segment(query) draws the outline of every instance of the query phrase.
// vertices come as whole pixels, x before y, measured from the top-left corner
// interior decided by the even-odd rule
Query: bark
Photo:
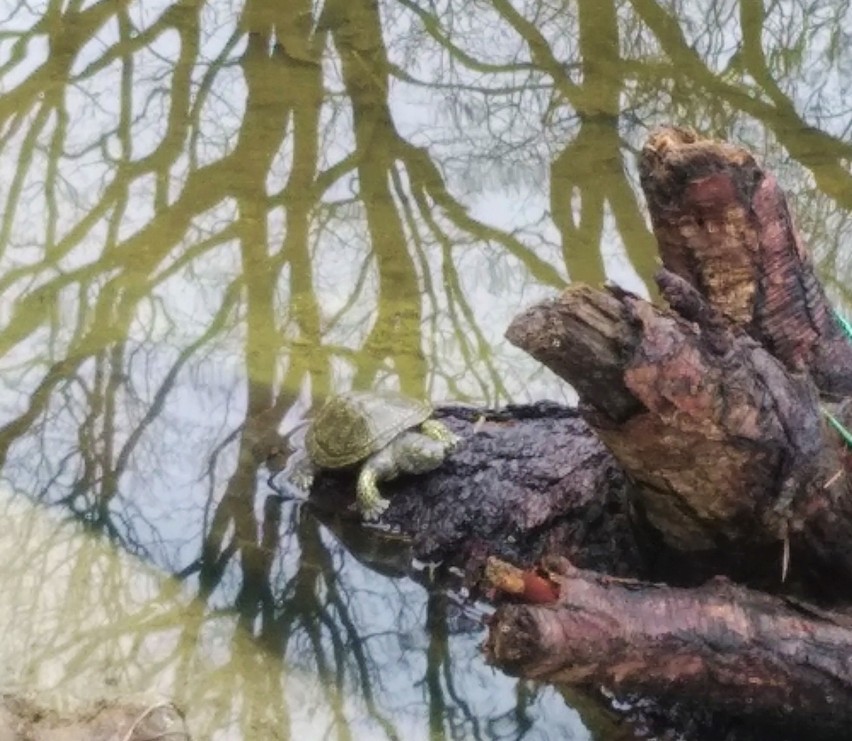
[[[827,301],[807,251],[793,223],[787,201],[774,176],[761,168],[749,152],[735,145],[703,139],[691,131],[666,127],[650,135],[640,158],[640,176],[664,266],[693,284],[715,308],[743,328],[790,369],[807,368],[822,392],[843,397],[852,395],[852,349]]]

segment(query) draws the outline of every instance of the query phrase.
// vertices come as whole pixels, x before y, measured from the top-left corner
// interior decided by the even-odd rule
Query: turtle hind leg
[[[460,438],[441,422],[433,419],[428,419],[421,424],[421,431],[424,435],[444,444],[447,449],[450,450],[456,447],[460,441]]]
[[[358,479],[356,500],[358,508],[364,519],[369,521],[378,519],[385,511],[389,505],[389,500],[382,497],[378,489],[379,472],[371,465],[365,464],[361,470]]]

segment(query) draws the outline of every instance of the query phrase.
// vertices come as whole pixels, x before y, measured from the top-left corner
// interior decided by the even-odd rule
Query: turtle
[[[389,505],[389,501],[382,497],[378,489],[378,482],[389,480],[401,473],[420,474],[436,469],[458,442],[458,437],[442,423],[432,418],[433,407],[429,404],[395,392],[370,390],[343,392],[330,396],[307,428],[305,439],[305,456],[295,464],[290,480],[303,491],[309,490],[317,472],[324,470],[358,469],[356,505],[365,521],[378,519]]]

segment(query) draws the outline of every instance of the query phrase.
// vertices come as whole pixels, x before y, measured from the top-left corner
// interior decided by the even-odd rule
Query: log
[[[506,336],[575,386],[581,398],[580,419],[566,410],[485,410],[482,434],[474,434],[477,411],[450,408],[443,413],[469,443],[434,474],[385,485],[395,500],[384,521],[412,537],[416,558],[480,566],[489,552],[527,564],[546,554],[565,555],[610,573],[642,575],[647,568],[675,583],[696,583],[719,572],[754,585],[777,586],[783,575],[814,592],[825,585],[829,591],[852,578],[852,503],[848,476],[850,460],[837,434],[823,423],[817,378],[833,395],[849,381],[852,366],[831,367],[850,352],[836,325],[775,184],[744,150],[723,143],[705,142],[680,129],[654,133],[642,155],[642,179],[665,261],[682,275],[663,269],[657,279],[670,307],[661,309],[615,288],[605,292],[578,286],[517,316]],[[336,517],[352,503],[352,476],[321,478],[311,498],[320,511]],[[777,321],[782,296],[791,297],[790,325]],[[777,254],[787,255],[781,283],[762,274],[780,264]],[[596,513],[604,509],[613,523],[603,524]],[[723,270],[726,255],[734,268]]]
[[[664,266],[656,278],[666,306],[656,306],[614,286],[601,291],[580,284],[517,315],[506,336],[575,387],[581,400],[576,411],[545,402],[493,411],[450,406],[437,412],[464,440],[436,472],[383,485],[392,502],[382,521],[392,531],[371,530],[389,552],[406,542],[405,555],[458,566],[500,606],[490,621],[486,650],[491,662],[513,674],[697,704],[728,715],[749,715],[776,728],[772,737],[789,738],[799,733],[838,735],[852,722],[852,626],[846,595],[852,584],[852,455],[823,412],[852,420],[852,348],[831,309],[775,180],[741,147],[701,139],[691,131],[669,128],[653,133],[641,155],[640,172]],[[308,501],[325,520],[354,519],[352,474],[319,477]],[[522,568],[518,574],[489,568],[495,555]],[[821,600],[822,608],[803,602],[802,597]]]
[[[601,292],[580,285],[517,316],[506,336],[575,386],[581,398],[580,417],[548,407],[485,412],[481,433],[474,411],[448,409],[444,413],[468,443],[433,475],[387,485],[395,500],[384,521],[410,535],[417,558],[482,563],[485,553],[496,553],[526,564],[546,554],[565,555],[610,573],[641,575],[645,566],[678,583],[697,583],[711,573],[725,573],[754,585],[776,585],[788,571],[799,587],[834,589],[852,578],[852,500],[848,478],[850,458],[837,434],[823,423],[820,392],[836,395],[852,380],[849,343],[841,336],[774,180],[740,147],[703,140],[678,128],[653,133],[641,156],[642,182],[666,265],[657,280],[670,307],[662,309],[618,289]],[[337,476],[321,479],[311,499],[321,510],[338,515],[351,503],[351,475],[343,486]],[[597,511],[607,511],[609,523],[598,527]],[[677,565],[681,573],[664,572],[664,563]]]
[[[764,738],[844,737],[852,721],[852,616],[827,612],[790,598],[768,596],[718,578],[699,588],[685,589],[616,578],[577,568],[564,559],[550,563],[548,576],[560,596],[551,604],[503,605],[493,614],[485,651],[488,659],[509,673],[552,682],[604,687],[620,696],[636,692],[670,702],[690,701],[701,708],[713,707],[733,717],[746,717],[751,723],[762,723]]]
[[[439,469],[426,476],[407,476],[382,484],[382,492],[391,502],[380,527],[345,528],[336,520],[360,520],[353,507],[355,478],[352,472],[319,475],[308,501],[320,519],[340,535],[359,558],[376,562],[380,570],[403,572],[410,558],[462,568],[470,581],[477,579],[488,555],[497,555],[517,563],[530,564],[549,555],[564,555],[587,567],[622,575],[643,575],[645,561],[625,507],[627,483],[620,465],[574,409],[546,401],[528,405],[511,405],[498,410],[446,405],[435,414],[461,437],[462,442]],[[399,536],[406,538],[407,549],[394,558],[398,565],[389,565],[385,554],[399,554],[403,549]]]

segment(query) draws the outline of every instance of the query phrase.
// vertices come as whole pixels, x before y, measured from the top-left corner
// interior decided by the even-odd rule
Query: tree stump
[[[432,475],[399,479],[384,486],[392,501],[383,521],[409,555],[462,568],[469,582],[502,604],[490,620],[486,650],[490,661],[512,674],[679,701],[760,720],[776,738],[841,734],[852,722],[852,622],[846,613],[852,592],[852,456],[826,414],[852,422],[852,346],[827,301],[776,181],[741,147],[700,138],[694,132],[667,127],[651,134],[640,158],[640,174],[664,266],[656,277],[665,306],[657,306],[612,285],[600,291],[580,284],[517,315],[506,337],[574,386],[581,400],[577,411],[547,403],[491,411],[449,406],[438,413],[464,442]],[[352,517],[353,477],[319,476],[309,501],[328,522]]]
[[[633,481],[629,505],[634,531],[650,532],[664,563],[679,563],[675,571],[650,567],[654,576],[691,585],[688,589],[613,578],[560,561],[550,574],[559,597],[551,604],[528,604],[516,595],[492,617],[486,648],[491,661],[514,674],[673,699],[691,699],[721,711],[781,721],[783,738],[802,732],[834,735],[849,727],[852,691],[852,623],[846,613],[852,581],[852,493],[849,452],[837,431],[825,421],[827,410],[842,415],[852,391],[852,346],[828,303],[776,181],[741,147],[702,139],[690,131],[668,128],[652,133],[641,155],[640,174],[664,265],[656,279],[667,305],[660,308],[613,286],[602,291],[579,285],[518,315],[506,337],[576,387],[580,398],[580,413]],[[728,575],[753,587],[737,586],[723,578],[696,585],[711,574]],[[831,612],[800,601],[801,595],[833,605]]]

